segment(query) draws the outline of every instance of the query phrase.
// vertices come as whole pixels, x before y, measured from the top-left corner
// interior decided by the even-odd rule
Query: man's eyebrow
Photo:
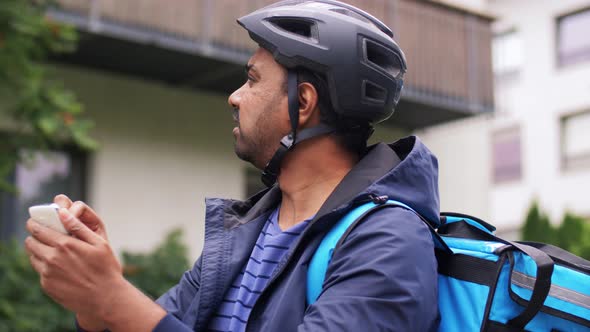
[[[258,72],[254,64],[246,64],[244,68],[244,69],[247,74],[251,71],[255,72],[253,73],[258,73]]]

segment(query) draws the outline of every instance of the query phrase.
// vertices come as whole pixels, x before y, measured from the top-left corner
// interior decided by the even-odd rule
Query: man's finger
[[[61,207],[62,208],[69,208],[72,206],[72,202],[69,198],[69,197],[63,194],[60,194],[54,197],[54,203]]]
[[[44,273],[45,265],[40,259],[33,255],[29,255],[29,260],[31,265],[36,272],[40,275],[41,275]]]
[[[70,211],[74,217],[78,218],[81,221],[93,231],[97,231],[102,222],[98,216],[95,211],[82,201],[75,201],[70,208]]]
[[[59,216],[65,229],[71,234],[75,235],[79,239],[93,245],[101,243],[104,241],[100,236],[95,233],[77,218],[68,210],[62,207],[59,211]]]
[[[26,227],[27,231],[37,240],[42,243],[51,247],[55,247],[61,237],[68,236],[48,227],[42,225],[30,218],[27,222]]]
[[[39,241],[30,235],[25,241],[25,249],[28,255],[36,258],[41,261],[45,260],[48,256],[52,254],[55,249]]]

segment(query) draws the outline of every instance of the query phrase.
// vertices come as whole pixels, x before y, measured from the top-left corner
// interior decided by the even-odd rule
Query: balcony
[[[165,82],[180,87],[199,89],[228,94],[243,82],[242,68],[255,46],[245,31],[234,22],[236,18],[275,1],[267,0],[176,0],[172,2],[157,0],[58,0],[59,6],[50,10],[48,16],[56,20],[75,25],[82,34],[78,52],[58,59],[66,62]],[[493,101],[491,59],[491,19],[486,16],[428,1],[390,0],[357,0],[348,2],[373,14],[393,29],[396,39],[405,52],[409,66],[403,96],[395,116],[390,121],[405,128],[412,129],[444,122],[454,119],[493,111]]]

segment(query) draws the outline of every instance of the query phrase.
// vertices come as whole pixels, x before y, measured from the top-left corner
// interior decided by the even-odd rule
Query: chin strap
[[[268,187],[272,186],[276,181],[279,174],[281,162],[287,152],[293,148],[297,144],[305,140],[321,135],[327,134],[335,131],[335,129],[329,126],[322,124],[320,125],[300,131],[296,140],[293,140],[291,134],[284,137],[281,141],[279,147],[267,165],[262,173],[262,182]]]
[[[297,75],[296,70],[288,69],[288,100],[289,114],[291,125],[291,133],[281,139],[280,146],[266,166],[262,173],[261,180],[268,187],[273,186],[279,175],[281,163],[287,152],[291,150],[294,146],[302,141],[318,136],[330,133],[336,131],[332,127],[322,124],[314,127],[305,129],[297,133],[297,129],[299,117],[299,109],[298,90]]]

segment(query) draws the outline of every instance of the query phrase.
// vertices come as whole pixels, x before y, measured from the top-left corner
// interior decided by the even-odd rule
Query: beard
[[[257,164],[254,157],[257,155],[260,148],[258,144],[253,140],[249,138],[249,135],[245,135],[241,129],[238,124],[239,133],[235,140],[234,145],[234,150],[237,157],[244,161],[248,162],[252,164],[258,168],[261,168]]]
[[[277,149],[280,142],[281,137],[277,130],[273,115],[274,109],[267,107],[260,113],[255,126],[247,130],[243,130],[239,120],[239,113],[234,117],[238,122],[238,133],[235,138],[234,149],[236,156],[242,160],[250,163],[257,168],[263,170]]]

